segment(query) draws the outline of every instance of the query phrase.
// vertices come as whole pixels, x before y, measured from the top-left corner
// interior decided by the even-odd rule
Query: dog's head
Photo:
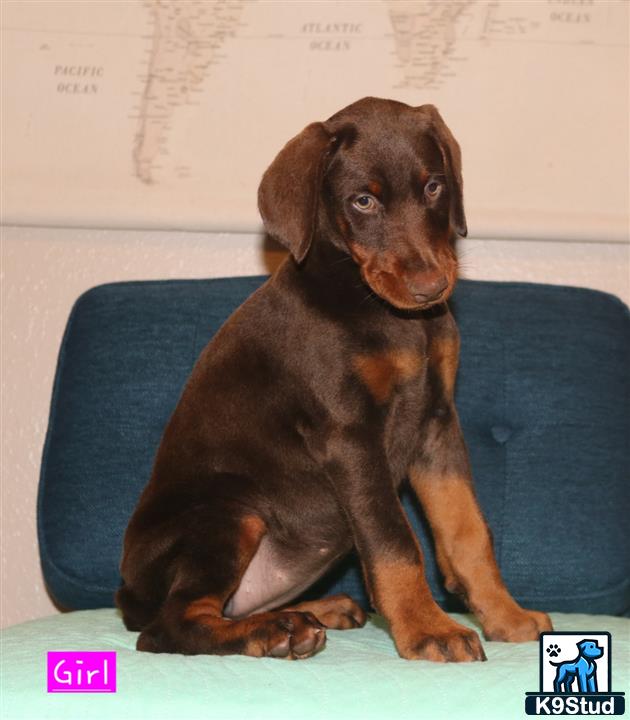
[[[602,657],[603,653],[603,648],[600,647],[595,640],[586,639],[577,644],[581,655],[586,658],[591,659],[596,659]]]
[[[453,243],[456,235],[465,236],[467,231],[463,205],[460,149],[435,107],[427,104],[416,108],[394,101],[366,97],[338,112],[325,122],[312,123],[285,146],[265,173],[259,189],[259,208],[267,230],[290,250],[297,262],[304,260],[314,240],[329,242],[351,255],[359,267],[363,280],[374,292],[399,309],[421,309],[443,301],[450,295],[456,280],[457,264]]]

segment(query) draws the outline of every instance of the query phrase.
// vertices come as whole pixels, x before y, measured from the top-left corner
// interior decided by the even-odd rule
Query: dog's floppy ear
[[[264,174],[258,192],[258,207],[267,231],[289,249],[298,264],[304,259],[310,247],[316,228],[318,205],[324,167],[331,141],[331,136],[322,123],[317,122],[309,125],[298,135],[287,143]]]
[[[435,106],[428,104],[419,107],[418,111],[424,115],[429,121],[429,130],[433,135],[440,148],[446,168],[450,199],[450,215],[451,223],[458,234],[464,238],[467,234],[467,226],[463,202],[463,185],[460,147]]]

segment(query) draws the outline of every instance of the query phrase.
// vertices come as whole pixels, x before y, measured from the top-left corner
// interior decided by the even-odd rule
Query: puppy
[[[230,318],[201,354],[165,431],[150,480],[127,527],[121,570],[124,583],[116,596],[128,629],[141,630],[136,647],[143,651],[307,658],[325,643],[325,628],[351,628],[365,623],[365,613],[346,595],[290,607],[293,600],[353,548],[357,549],[372,605],[388,620],[397,650],[403,658],[442,661],[485,660],[478,634],[454,622],[435,604],[424,576],[422,554],[397,497],[401,485],[408,477],[432,527],[439,563],[448,590],[462,595],[481,623],[486,639],[509,641],[534,640],[552,625],[545,614],[520,608],[507,591],[495,561],[490,533],[474,496],[468,458],[452,399],[460,340],[446,302],[456,282],[455,238],[466,234],[459,147],[434,106],[412,107],[393,101],[365,97],[326,120],[309,125],[284,147],[266,172],[259,188],[259,206],[267,231],[292,253],[277,272]]]

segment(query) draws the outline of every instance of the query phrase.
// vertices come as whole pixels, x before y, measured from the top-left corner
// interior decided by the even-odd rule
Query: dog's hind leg
[[[561,694],[570,692],[571,675],[567,675],[566,670],[563,666],[559,666],[556,672],[556,676],[554,680],[554,692],[557,694]]]
[[[140,630],[145,626],[149,624],[155,615],[157,608],[148,607],[146,603],[140,602],[132,591],[123,584],[116,593],[115,600],[116,605],[121,609],[124,623],[127,630],[134,631]]]
[[[244,655],[296,658],[308,657],[321,648],[325,641],[325,630],[313,615],[307,612],[266,612],[235,620],[223,616],[224,606],[239,584],[266,531],[265,522],[258,516],[251,513],[232,520],[227,513],[221,514],[215,509],[211,516],[191,513],[187,519],[188,527],[181,540],[181,549],[169,570],[173,579],[167,596],[155,619],[140,634],[136,643],[139,651],[191,654]]]

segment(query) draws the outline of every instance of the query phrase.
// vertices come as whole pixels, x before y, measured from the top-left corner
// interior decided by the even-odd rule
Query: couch
[[[42,569],[51,596],[66,612],[9,628],[2,632],[2,718],[280,718],[295,714],[301,718],[510,718],[523,716],[524,692],[538,690],[538,642],[517,645],[483,642],[489,662],[459,665],[400,660],[382,619],[372,614],[365,629],[329,632],[325,650],[310,660],[297,662],[239,657],[156,655],[135,652],[136,633],[126,631],[113,604],[124,528],[149,474],[161,433],[198,354],[229,315],[266,278],[248,277],[205,280],[114,283],[93,288],[78,299],[70,316],[60,350],[42,464],[38,503],[38,530]],[[536,284],[460,281],[451,302],[463,340],[456,400],[473,467],[479,500],[493,533],[497,557],[508,587],[522,605],[550,612],[557,630],[610,631],[614,645],[613,688],[627,692],[630,654],[630,562],[629,399],[630,315],[619,299],[598,291]],[[47,694],[45,677],[47,650],[116,650],[117,692],[109,694]],[[402,502],[424,549],[429,584],[442,607],[473,628],[476,622],[443,588],[422,512],[406,491]],[[345,591],[369,609],[356,557],[350,557],[308,591],[307,598]]]

